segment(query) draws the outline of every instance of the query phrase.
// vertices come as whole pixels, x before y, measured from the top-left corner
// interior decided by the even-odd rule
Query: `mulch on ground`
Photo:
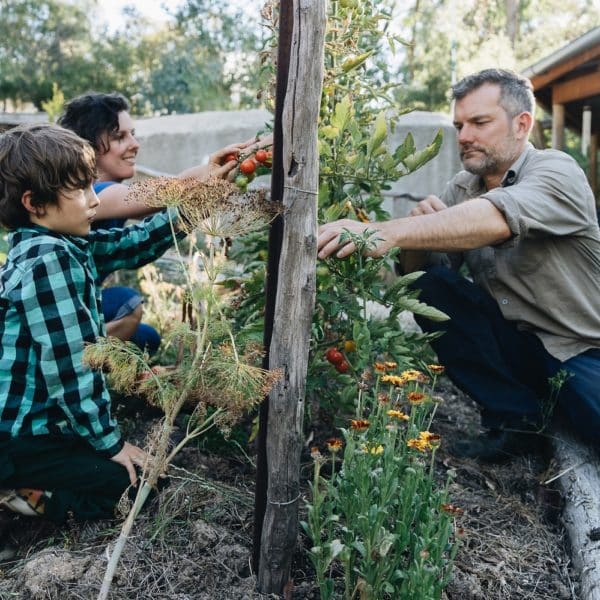
[[[577,587],[570,565],[564,533],[559,523],[560,497],[551,486],[542,484],[559,471],[550,459],[539,456],[517,458],[500,467],[452,458],[443,447],[458,438],[478,433],[479,423],[476,407],[446,380],[437,389],[442,398],[432,429],[441,434],[444,442],[438,452],[438,476],[443,483],[450,468],[456,473],[451,488],[451,502],[465,511],[458,522],[464,530],[463,544],[456,558],[453,579],[443,595],[446,600],[577,599]],[[270,597],[256,592],[256,581],[251,569],[254,470],[250,457],[217,455],[191,446],[182,451],[170,485],[139,519],[114,580],[111,599],[196,600],[256,600]],[[91,599],[97,596],[106,564],[107,545],[115,539],[121,522],[113,520],[82,524],[70,523],[60,529],[44,522],[0,513],[0,525],[8,523],[0,539],[12,547],[16,555],[0,563],[0,599]],[[318,598],[308,560],[299,550],[293,566],[294,600]],[[131,437],[140,441],[158,415],[144,410],[132,414],[131,409],[121,417]],[[312,471],[308,463],[303,473]]]

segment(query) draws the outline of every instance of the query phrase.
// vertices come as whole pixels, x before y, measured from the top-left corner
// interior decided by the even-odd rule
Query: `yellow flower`
[[[380,379],[384,383],[389,383],[397,387],[402,386],[406,384],[408,380],[402,376],[390,375],[385,375]]]
[[[397,363],[393,361],[386,361],[384,364],[387,369],[394,369],[397,367]]]
[[[358,419],[354,420],[355,419],[351,420],[351,428],[356,431],[360,431],[359,432],[367,430],[370,424],[368,420],[362,419]]]
[[[335,453],[339,451],[342,448],[343,444],[342,440],[338,438],[331,438],[327,440],[326,439],[326,444],[330,452]]]
[[[362,452],[367,453],[374,455],[378,455],[383,453],[384,451],[384,447],[380,444],[378,445],[362,445],[361,448]]]
[[[412,438],[407,441],[407,447],[415,449],[421,452],[425,452],[429,447],[428,443],[421,439],[416,438]]]
[[[435,364],[429,364],[431,365],[427,365],[427,367],[432,373],[437,374],[441,374],[445,371],[445,367],[441,365]]]
[[[439,444],[441,440],[441,436],[439,434],[435,434],[428,431],[423,431],[419,433],[419,438],[430,444],[430,445],[435,444]]]
[[[401,376],[407,381],[414,381],[424,383],[428,381],[428,378],[420,371],[412,369],[401,372]]]
[[[410,417],[403,412],[399,410],[394,410],[392,409],[387,411],[387,415],[391,418],[393,419],[404,420],[409,420]]]

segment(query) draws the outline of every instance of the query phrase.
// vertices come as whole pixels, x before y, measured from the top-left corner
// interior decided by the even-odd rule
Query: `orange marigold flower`
[[[407,393],[407,398],[410,403],[415,405],[423,403],[427,397],[424,393],[414,391]]]
[[[354,419],[352,420],[351,421],[351,428],[356,431],[364,431],[368,428],[370,424],[368,420],[362,419]]]
[[[464,512],[462,508],[453,505],[449,503],[444,503],[439,507],[445,512],[453,516],[459,516],[463,514]]]
[[[329,450],[329,451],[334,453],[338,451],[342,448],[343,444],[342,440],[338,438],[331,438],[327,440],[326,439],[326,444]]]
[[[431,365],[427,365],[427,367],[432,373],[436,374],[440,374],[444,372],[445,371],[445,367],[441,365],[437,364],[429,364]]]
[[[315,447],[311,447],[310,451],[311,453],[311,457],[314,461],[318,461],[322,459],[323,458],[318,447],[314,446]]]
[[[381,373],[385,373],[386,371],[386,367],[384,363],[375,362],[374,364],[374,368],[376,372]]]
[[[391,418],[393,419],[404,420],[409,420],[410,417],[402,411],[398,410],[394,410],[392,409],[387,411],[387,415]]]

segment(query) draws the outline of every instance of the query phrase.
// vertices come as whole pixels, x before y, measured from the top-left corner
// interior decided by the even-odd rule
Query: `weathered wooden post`
[[[283,233],[273,331],[270,349],[270,369],[282,368],[283,377],[269,395],[267,447],[268,482],[266,508],[262,530],[258,579],[259,590],[268,593],[281,593],[289,579],[291,563],[298,535],[299,476],[305,389],[312,315],[314,309],[317,218],[318,166],[317,130],[323,78],[323,54],[327,4],[322,0],[293,0],[293,28],[288,81],[282,116],[284,183],[283,203],[285,207]]]

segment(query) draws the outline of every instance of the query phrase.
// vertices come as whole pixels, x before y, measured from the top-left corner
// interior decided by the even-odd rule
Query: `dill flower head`
[[[161,177],[133,183],[129,189],[127,200],[139,201],[151,207],[177,207],[183,217],[181,226],[188,234],[197,229],[207,235],[224,238],[231,238],[246,234],[264,227],[283,210],[280,204],[268,201],[265,197],[265,190],[255,190],[242,193],[236,185],[223,179],[213,178],[205,181],[195,178],[178,179]]]

